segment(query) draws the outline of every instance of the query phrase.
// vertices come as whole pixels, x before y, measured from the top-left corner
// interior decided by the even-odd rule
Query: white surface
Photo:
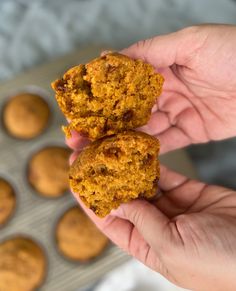
[[[167,281],[167,280],[157,273],[149,269],[142,264],[132,259],[131,261],[118,268],[112,272],[107,275],[104,279],[94,290],[95,291],[156,291],[187,291],[187,289],[183,289],[176,286]]]

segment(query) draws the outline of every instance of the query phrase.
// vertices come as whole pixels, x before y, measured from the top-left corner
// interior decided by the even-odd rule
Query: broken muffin
[[[55,91],[57,101],[62,111],[70,122],[68,126],[64,128],[66,134],[69,138],[71,130],[75,130],[81,134],[93,140],[129,129],[134,129],[143,125],[149,120],[152,108],[157,98],[161,93],[164,80],[160,74],[156,73],[152,65],[146,63],[141,60],[133,60],[126,56],[116,53],[110,53],[93,60],[89,63],[85,65],[80,65],[72,68],[65,73],[62,79],[57,80],[52,83],[52,87]]]
[[[98,216],[103,217],[110,213],[111,210],[116,208],[122,203],[128,202],[137,198],[143,198],[150,199],[156,195],[157,187],[160,174],[158,158],[159,148],[159,141],[153,137],[141,132],[129,131],[125,132],[103,138],[92,143],[83,150],[71,166],[69,176],[71,188],[90,209]]]

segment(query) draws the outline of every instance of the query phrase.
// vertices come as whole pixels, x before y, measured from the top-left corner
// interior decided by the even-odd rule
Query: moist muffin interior
[[[85,65],[80,65],[72,68],[64,74],[63,78],[52,83],[52,87],[56,92],[56,99],[61,109],[70,122],[68,127],[64,127],[67,136],[70,136],[70,130],[75,130],[92,139],[96,139],[107,135],[111,135],[125,130],[139,127],[147,123],[151,113],[151,109],[161,92],[164,79],[160,74],[156,73],[152,66],[140,60],[133,60],[123,55],[116,53],[111,53],[96,59]]]
[[[106,216],[112,209],[116,208],[122,203],[138,198],[152,198],[156,193],[159,176],[159,163],[157,158],[159,150],[159,141],[145,133],[129,131],[95,141],[86,148],[83,151],[72,165],[70,171],[70,184],[73,191],[81,198],[84,203],[100,217]]]

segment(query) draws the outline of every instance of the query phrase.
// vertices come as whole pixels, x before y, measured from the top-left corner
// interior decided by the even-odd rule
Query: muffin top
[[[17,237],[5,241],[0,244],[0,290],[5,291],[30,291],[34,290],[41,285],[44,279],[45,275],[46,263],[46,259],[44,254],[42,250],[35,242],[28,238],[22,237]]]
[[[54,146],[45,148],[36,153],[31,159],[29,163],[28,172],[28,178],[30,183],[37,192],[43,196],[47,197],[54,198],[58,197],[64,194],[69,188],[68,174],[69,170],[69,162],[70,150],[63,147]]]
[[[5,127],[9,134],[17,138],[26,139],[30,139],[35,137],[42,133],[43,130],[47,127],[50,115],[49,107],[45,100],[41,97],[39,95],[27,93],[23,93],[10,98],[10,99],[5,106],[3,112],[3,120]]]
[[[104,249],[107,245],[108,241],[107,237],[100,232],[94,224],[87,216],[79,207],[75,206],[65,212],[65,213],[59,221],[57,226],[56,235],[57,244],[60,251],[67,257],[73,260],[86,261],[91,259],[99,255]]]
[[[12,187],[7,181],[2,178],[0,178],[0,226],[6,222],[9,218],[11,215],[15,207],[16,201],[16,199],[14,191]]]
[[[113,136],[109,136],[96,141],[87,146],[80,154],[71,167],[69,177],[72,190],[79,196],[86,206],[93,210],[96,215],[103,217],[107,215],[112,209],[116,208],[122,203],[128,202],[137,198],[143,198],[150,199],[156,195],[157,187],[160,174],[158,156],[160,144],[158,140],[153,137],[141,132],[127,131]]]

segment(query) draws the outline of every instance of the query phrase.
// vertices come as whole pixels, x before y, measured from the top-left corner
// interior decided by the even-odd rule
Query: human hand
[[[236,272],[236,253],[235,249],[236,237],[236,196],[234,191],[219,187],[206,185],[196,181],[191,181],[162,167],[160,184],[163,194],[154,204],[143,201],[135,201],[121,206],[118,212],[103,219],[98,219],[90,210],[84,209],[102,231],[107,234],[115,243],[147,265],[162,274],[168,279],[176,284],[186,288],[204,290],[236,290],[235,282]],[[164,85],[163,93],[158,102],[158,108],[153,114],[149,123],[142,129],[158,137],[161,142],[161,152],[166,152],[173,149],[182,147],[192,143],[204,142],[230,137],[236,134],[236,102],[235,98],[236,87],[234,47],[236,43],[236,28],[231,26],[213,26],[209,25],[190,28],[168,35],[155,38],[132,46],[122,52],[134,58],[141,58],[154,65],[164,76],[166,81]],[[72,139],[67,142],[75,151],[72,157],[73,160],[86,140],[74,134]]]
[[[207,185],[197,181],[190,180],[180,175],[162,167],[160,184],[163,194],[159,199],[152,203],[138,200],[122,205],[110,215],[103,219],[99,218],[76,197],[86,212],[101,230],[118,246],[154,270],[160,273],[170,281],[179,286],[193,290],[236,291],[236,192],[220,187]]]
[[[231,137],[236,135],[236,58],[236,26],[222,25],[203,25],[201,26],[190,27],[171,34],[160,36],[147,40],[141,41],[122,51],[121,52],[135,59],[140,58],[152,64],[165,78],[163,92],[158,101],[158,109],[152,116],[150,121],[144,130],[160,139],[162,153],[194,143],[199,143]]]

